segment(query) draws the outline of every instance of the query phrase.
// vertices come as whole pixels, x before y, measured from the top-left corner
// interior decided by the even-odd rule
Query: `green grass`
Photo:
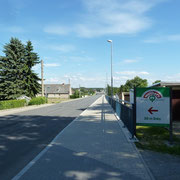
[[[159,152],[172,154],[176,155],[180,155],[180,140],[177,136],[173,135],[173,142],[172,146],[169,142],[169,130],[163,127],[157,127],[141,126],[137,126],[136,133],[136,135],[139,140],[140,141],[135,143],[137,147],[142,149],[146,149]]]

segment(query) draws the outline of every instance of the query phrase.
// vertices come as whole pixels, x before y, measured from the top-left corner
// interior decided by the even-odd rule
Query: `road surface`
[[[101,96],[99,95],[94,96],[69,102],[62,103],[47,107],[40,108],[6,116],[0,116],[0,179],[4,180],[8,180],[15,176],[20,170],[47,146],[59,132],[63,129],[78,116],[83,111],[97,99]]]

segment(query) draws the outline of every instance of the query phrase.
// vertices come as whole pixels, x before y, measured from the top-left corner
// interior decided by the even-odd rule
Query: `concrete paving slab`
[[[31,162],[29,168],[25,167],[23,171],[12,180],[27,180],[34,179],[43,180],[49,179],[57,180],[55,179],[82,180],[117,180],[121,179],[130,180],[134,179],[143,180],[149,180],[154,178],[145,165],[137,150],[132,142],[128,142],[121,128],[118,123],[113,111],[103,96],[94,103],[66,128],[56,138],[51,144],[50,147],[42,156]]]

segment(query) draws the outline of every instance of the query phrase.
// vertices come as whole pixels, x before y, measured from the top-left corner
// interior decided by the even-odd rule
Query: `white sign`
[[[162,126],[169,126],[170,124],[170,89],[168,88],[137,88],[136,91],[136,124],[139,125]]]

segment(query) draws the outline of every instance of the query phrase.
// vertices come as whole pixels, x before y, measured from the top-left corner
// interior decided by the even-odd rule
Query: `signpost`
[[[155,87],[151,88],[136,88],[135,100],[136,102],[136,123],[137,125],[146,126],[159,126],[170,127],[171,119],[171,107],[170,109],[171,103],[171,93],[170,88],[164,87]]]

